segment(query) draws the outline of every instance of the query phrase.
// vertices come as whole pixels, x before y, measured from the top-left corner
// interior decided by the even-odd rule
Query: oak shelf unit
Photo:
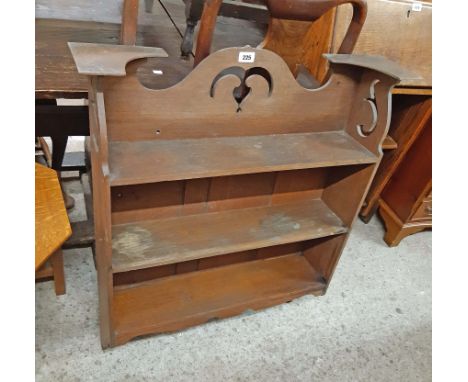
[[[92,178],[100,309],[101,341],[103,347],[116,346],[139,336],[172,331],[288,301],[306,294],[320,295],[325,293],[351,228],[382,155],[382,145],[388,126],[388,112],[391,88],[408,73],[381,58],[328,55],[332,73],[326,85],[314,90],[305,89],[296,82],[284,61],[273,52],[248,47],[224,49],[208,56],[182,81],[167,90],[149,89],[140,83],[138,69],[147,55],[164,60],[164,52],[141,50],[137,47],[121,47],[122,55],[113,47],[113,61],[106,60],[106,46],[69,43],[79,71],[90,76],[90,111]],[[255,62],[239,64],[239,52],[247,49],[255,54]],[[242,99],[233,97],[233,89],[243,84],[249,89]]]

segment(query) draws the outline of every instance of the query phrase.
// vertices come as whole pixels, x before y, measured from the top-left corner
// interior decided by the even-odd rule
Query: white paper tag
[[[255,52],[241,52],[239,53],[238,62],[241,63],[251,63],[255,62]]]
[[[420,12],[422,9],[422,3],[418,2],[414,2],[412,5],[412,11]]]

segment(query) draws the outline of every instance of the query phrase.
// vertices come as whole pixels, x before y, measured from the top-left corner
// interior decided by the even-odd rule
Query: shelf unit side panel
[[[107,152],[107,135],[105,119],[105,112],[102,92],[100,88],[99,79],[91,76],[89,94],[89,116],[90,128],[92,175],[93,197],[93,215],[95,234],[95,244],[99,302],[101,343],[102,347],[106,348],[113,345],[114,341],[113,334],[113,320],[112,313],[113,289],[112,266],[111,221],[110,188],[108,179]]]
[[[348,238],[352,227],[356,219],[367,192],[378,165],[369,165],[351,168],[339,168],[328,178],[329,184],[324,190],[322,198],[327,205],[344,223],[350,229],[347,234],[331,238],[326,238],[319,240],[319,244],[310,247],[304,253],[307,259],[313,267],[317,269],[325,277],[328,286]]]

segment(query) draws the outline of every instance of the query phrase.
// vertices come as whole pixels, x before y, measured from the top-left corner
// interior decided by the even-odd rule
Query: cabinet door
[[[362,31],[355,48],[354,53],[361,54],[381,55],[397,62],[402,66],[420,75],[423,79],[403,82],[400,86],[432,86],[432,2],[422,2],[395,0],[391,1],[385,0],[367,0],[368,8],[368,15]],[[352,9],[350,5],[343,5],[338,8],[336,18],[332,45],[333,51],[337,50],[342,41],[352,14]]]

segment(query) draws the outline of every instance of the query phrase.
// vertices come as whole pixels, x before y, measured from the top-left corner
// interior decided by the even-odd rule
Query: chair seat
[[[61,247],[71,234],[71,229],[64,203],[61,188],[55,171],[35,163],[35,269],[38,270],[43,263]]]

